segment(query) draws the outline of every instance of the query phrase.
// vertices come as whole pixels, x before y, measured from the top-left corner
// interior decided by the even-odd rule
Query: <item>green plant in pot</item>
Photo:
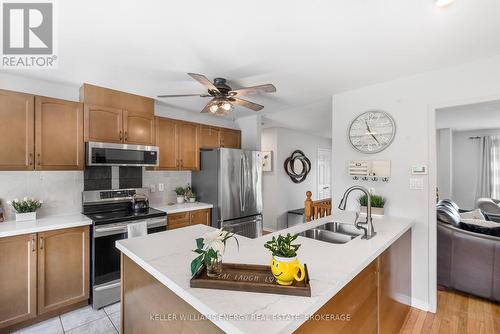
[[[38,200],[33,198],[25,197],[21,200],[16,199],[6,202],[12,206],[16,213],[16,221],[27,221],[36,220],[36,211],[42,206],[43,202],[42,200]]]
[[[283,285],[291,285],[294,280],[301,281],[305,278],[305,270],[303,265],[301,265],[297,258],[297,251],[301,245],[291,243],[297,239],[298,234],[292,235],[289,232],[286,236],[280,235],[277,237],[275,236],[263,246],[267,249],[271,251],[272,255],[271,266],[271,270],[278,284]]]
[[[176,187],[175,190],[174,190],[177,196],[177,203],[182,204],[180,203],[184,203],[185,197],[184,198],[185,193],[185,189],[182,187]]]
[[[379,195],[371,195],[371,200],[372,214],[379,215],[384,215],[384,207],[386,202],[385,198]],[[362,195],[359,199],[360,207],[361,205],[361,210],[362,212],[366,212],[367,202],[368,204],[368,199],[367,195]]]

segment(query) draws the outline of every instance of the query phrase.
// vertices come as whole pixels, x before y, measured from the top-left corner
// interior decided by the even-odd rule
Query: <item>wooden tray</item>
[[[273,276],[269,265],[255,265],[245,264],[223,263],[223,267],[222,274],[216,278],[208,277],[205,265],[198,272],[190,281],[190,287],[241,291],[301,296],[311,297],[311,292],[307,267],[304,263],[305,273],[305,279],[299,282],[295,280],[291,286],[283,286],[278,284]]]

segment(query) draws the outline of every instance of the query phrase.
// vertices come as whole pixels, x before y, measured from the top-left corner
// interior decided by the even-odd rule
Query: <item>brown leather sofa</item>
[[[495,301],[500,302],[500,237],[472,232],[461,228],[458,207],[454,204],[439,202],[437,208],[438,215],[437,234],[437,281],[439,285]]]

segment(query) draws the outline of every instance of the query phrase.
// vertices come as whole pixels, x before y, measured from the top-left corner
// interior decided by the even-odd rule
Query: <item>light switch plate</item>
[[[164,190],[164,183],[159,183],[158,186],[158,190],[159,192],[163,192]]]
[[[150,187],[150,192],[152,193],[156,192],[156,188],[155,184],[152,184],[148,187]]]
[[[424,188],[424,183],[422,178],[410,178],[410,183],[409,188],[412,190],[423,190]]]

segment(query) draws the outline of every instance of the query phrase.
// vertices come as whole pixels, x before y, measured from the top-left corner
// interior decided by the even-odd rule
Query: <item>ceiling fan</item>
[[[266,84],[242,88],[234,90],[229,86],[227,84],[225,78],[215,78],[213,83],[205,76],[201,74],[189,73],[187,74],[204,86],[208,89],[208,94],[188,94],[166,95],[158,95],[158,98],[181,97],[197,96],[202,97],[212,97],[211,101],[204,107],[201,113],[211,113],[220,116],[226,115],[232,111],[234,105],[238,105],[244,107],[257,111],[263,110],[264,106],[241,98],[239,97],[245,95],[276,92],[276,87],[272,84]]]

